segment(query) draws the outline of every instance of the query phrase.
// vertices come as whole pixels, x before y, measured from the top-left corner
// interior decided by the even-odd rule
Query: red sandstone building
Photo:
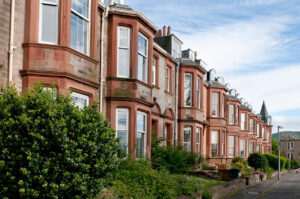
[[[66,95],[70,91],[75,104],[80,107],[89,106],[98,98],[100,102],[99,110],[111,123],[112,127],[116,130],[116,136],[121,138],[121,148],[136,159],[145,156],[151,157],[151,141],[152,137],[167,139],[162,144],[168,146],[182,145],[185,150],[198,153],[206,157],[210,162],[230,162],[233,157],[240,156],[246,158],[253,152],[259,151],[264,153],[271,152],[271,122],[264,103],[260,115],[253,113],[251,108],[248,104],[241,101],[235,90],[229,89],[222,77],[215,77],[215,69],[207,70],[206,63],[197,58],[197,54],[190,49],[182,51],[182,41],[172,33],[170,27],[159,30],[147,17],[125,5],[122,1],[72,0],[2,0],[0,4],[0,12],[4,14],[3,24],[0,28],[0,84],[14,83],[20,92],[32,87],[36,82],[42,82],[46,88],[55,83],[56,92]]]

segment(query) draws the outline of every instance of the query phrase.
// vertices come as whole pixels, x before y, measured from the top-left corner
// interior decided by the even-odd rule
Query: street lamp
[[[283,128],[282,126],[277,126],[278,130],[278,180],[280,180],[280,129],[284,129]]]

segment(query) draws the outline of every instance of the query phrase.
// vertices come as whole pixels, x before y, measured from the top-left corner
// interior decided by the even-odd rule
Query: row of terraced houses
[[[236,90],[229,88],[229,84],[225,84],[223,78],[216,75],[216,70],[208,68],[204,61],[198,58],[197,53],[190,49],[182,50],[183,41],[171,32],[171,27],[164,27],[160,30],[143,14],[132,9],[121,0],[0,0],[0,84],[14,83],[19,91],[23,92],[32,87],[37,82],[42,82],[46,88],[54,84],[58,93],[66,95],[70,91],[75,104],[80,107],[91,106],[96,99],[100,101],[99,110],[110,122],[112,126],[116,131],[116,137],[120,137],[121,148],[129,154],[137,158],[144,156],[151,157],[151,137],[167,138],[162,144],[169,146],[182,145],[185,150],[198,153],[206,157],[210,162],[219,163],[229,162],[234,157],[240,156],[247,158],[251,152],[259,151],[264,153],[271,152],[272,127],[271,118],[268,114],[264,102],[260,114],[254,114],[251,107],[239,97]]]

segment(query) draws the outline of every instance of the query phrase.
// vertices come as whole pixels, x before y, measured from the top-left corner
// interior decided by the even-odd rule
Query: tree
[[[72,100],[69,96],[65,97],[50,91],[43,91],[42,85],[37,85],[31,90],[27,91],[25,95],[17,93],[16,89],[10,86],[0,89],[3,93],[0,97],[0,190],[1,198],[94,198],[101,190],[107,176],[117,168],[119,164],[119,160],[118,155],[120,151],[118,142],[115,138],[115,134],[109,123],[96,110],[96,105],[91,108],[87,107],[80,109],[73,104]]]
[[[272,136],[272,153],[274,154],[278,154],[278,144]]]

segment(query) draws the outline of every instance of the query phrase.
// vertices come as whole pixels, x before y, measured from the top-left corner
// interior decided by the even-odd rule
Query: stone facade
[[[71,46],[71,30],[72,26],[71,19],[76,13],[72,8],[72,0],[58,0],[57,8],[57,42],[42,42],[40,38],[41,32],[42,1],[34,0],[15,0],[14,35],[13,82],[21,93],[32,87],[37,82],[42,82],[46,88],[54,84],[58,93],[65,95],[71,91],[76,94],[74,100],[79,99],[89,106],[96,100],[100,101],[99,110],[111,123],[112,127],[116,129],[116,136],[122,135],[122,142],[124,150],[134,157],[145,155],[151,158],[151,137],[164,138],[162,144],[168,146],[183,145],[185,149],[202,155],[212,162],[219,163],[230,162],[233,157],[242,156],[247,158],[252,151],[271,152],[271,124],[264,104],[260,115],[253,114],[251,108],[241,101],[236,94],[232,92],[220,78],[215,78],[213,70],[208,71],[203,61],[196,58],[196,54],[189,49],[180,54],[182,42],[171,32],[171,28],[160,30],[146,17],[141,13],[132,10],[129,6],[117,4],[106,5],[99,0],[89,0],[90,6],[89,30],[87,36],[88,49],[85,53]],[[8,59],[10,32],[11,0],[0,0],[1,21],[0,32],[0,84],[6,84],[8,80]],[[118,57],[122,50],[128,49],[128,73],[125,77],[118,74],[120,63],[124,63],[126,59]],[[121,45],[119,26],[129,30],[128,44],[125,48]],[[241,114],[246,114],[242,130],[241,126]],[[229,110],[229,106],[234,106],[234,114]],[[141,73],[145,74],[145,80],[141,80]],[[254,120],[250,130],[250,119]],[[144,49],[147,53],[143,54],[140,49]],[[229,121],[229,117],[233,117],[233,121]]]
[[[294,159],[300,161],[300,139],[295,139],[294,137],[290,136],[280,137],[280,151],[284,153],[288,159]]]

